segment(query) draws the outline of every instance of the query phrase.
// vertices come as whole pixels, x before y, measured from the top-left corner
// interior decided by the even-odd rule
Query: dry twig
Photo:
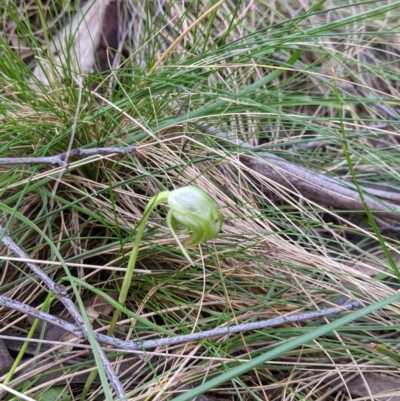
[[[53,156],[35,157],[20,157],[4,158],[0,158],[0,165],[30,164],[45,164],[58,165],[62,167],[67,167],[67,159],[78,157],[82,157],[98,155],[126,154],[135,152],[136,148],[133,146],[128,147],[115,147],[93,148],[85,149],[81,148],[73,149],[69,151]]]
[[[339,313],[345,310],[351,310],[359,307],[361,305],[356,301],[348,301],[341,306],[335,306],[326,308],[316,311],[306,312],[269,319],[251,323],[247,323],[208,330],[200,332],[153,340],[139,341],[127,341],[108,336],[95,332],[93,334],[97,341],[110,345],[116,348],[131,351],[135,351],[186,343],[201,340],[233,334],[246,331],[255,330],[287,324],[316,319],[330,315]],[[80,327],[27,305],[0,295],[0,305],[40,319],[46,322],[59,327],[71,333],[79,338],[86,338],[85,333]],[[25,339],[20,340],[25,342]]]
[[[45,273],[35,264],[30,262],[26,262],[27,266],[36,274],[57,297],[61,301],[76,323],[78,328],[81,332],[82,337],[90,341],[90,338],[88,330],[83,319],[75,305],[69,297],[67,292],[64,286],[57,284],[51,280],[49,276]],[[125,394],[123,387],[107,357],[97,341],[96,339],[91,345],[96,347],[101,359],[104,369],[111,384],[117,395],[120,399],[125,400]],[[4,229],[0,226],[0,233],[1,243],[20,258],[27,259],[28,257],[22,249],[6,234]],[[37,317],[37,310],[34,316]]]
[[[222,139],[227,142],[251,151],[240,155],[240,159],[243,164],[250,169],[274,182],[278,185],[286,188],[293,193],[305,198],[307,198],[332,207],[345,210],[365,210],[364,206],[359,194],[353,184],[338,180],[287,161],[271,153],[260,151],[255,147],[237,138],[233,139],[229,138],[228,134],[213,127],[197,121],[197,125],[203,130]],[[400,198],[397,193],[374,188],[362,187],[365,192],[364,198],[368,208],[373,212],[378,212],[380,217],[390,217],[393,219],[400,220],[400,206],[396,204],[373,198],[375,196],[383,199],[396,200],[400,201]]]

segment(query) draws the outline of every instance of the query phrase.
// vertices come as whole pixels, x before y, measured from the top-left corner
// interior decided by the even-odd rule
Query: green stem
[[[208,239],[214,238],[221,229],[222,222],[222,218],[216,206],[210,197],[198,188],[189,186],[178,189],[174,191],[164,191],[153,197],[147,205],[144,211],[143,217],[138,225],[133,248],[129,259],[125,276],[121,288],[118,300],[118,306],[115,310],[110,325],[108,332],[109,336],[113,335],[117,322],[124,307],[132,281],[133,275],[139,252],[139,247],[147,221],[152,210],[164,201],[168,201],[170,209],[167,215],[167,223],[182,252],[189,262],[194,265],[189,255],[180,241],[176,233],[175,226],[176,221],[180,222],[192,231],[192,238],[191,245],[196,245]],[[81,401],[85,400],[91,385],[96,376],[97,372],[93,371],[89,376],[85,384],[81,397]]]
[[[138,226],[134,245],[128,264],[126,273],[123,282],[119,296],[118,303],[122,306],[124,306],[128,293],[130,287],[139,251],[139,247],[143,234],[145,227],[151,211],[157,206],[168,199],[169,191],[163,191],[152,198],[147,205],[145,209],[144,214],[141,221]],[[120,315],[120,310],[116,309],[115,311],[108,331],[108,335],[112,335],[115,329],[116,324]]]
[[[124,306],[131,283],[139,251],[139,245],[141,241],[146,224],[152,210],[161,203],[168,199],[169,191],[163,191],[152,198],[147,205],[142,218],[137,228],[134,245],[128,263],[126,272],[118,299],[118,303],[120,306]],[[92,384],[97,375],[97,370],[93,370],[90,374],[87,379],[80,397],[81,401],[85,400]],[[108,330],[107,335],[111,336],[115,329],[116,324],[121,313],[119,309],[115,309],[113,317]]]

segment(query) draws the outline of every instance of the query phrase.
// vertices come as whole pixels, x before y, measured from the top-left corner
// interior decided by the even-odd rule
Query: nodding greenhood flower
[[[171,191],[163,191],[154,196],[147,205],[145,209],[144,214],[137,228],[134,246],[129,259],[125,276],[122,285],[118,300],[119,305],[124,305],[131,283],[139,251],[139,245],[148,219],[152,210],[163,202],[167,201],[170,208],[167,215],[167,223],[182,252],[188,261],[193,265],[194,264],[185,248],[180,241],[176,232],[176,224],[179,223],[185,226],[187,231],[191,231],[192,234],[185,244],[186,247],[193,247],[216,236],[221,229],[223,220],[216,204],[209,196],[197,187],[188,186]],[[110,325],[109,334],[114,330],[121,310],[116,308]]]
[[[192,235],[184,244],[186,248],[197,246],[201,243],[213,238],[220,232],[222,225],[223,219],[214,200],[200,189],[192,186],[187,186],[169,192],[167,200],[170,207],[167,217],[167,222],[170,229],[176,240],[180,244],[176,234],[176,223],[178,222],[187,228],[187,231],[192,231]]]

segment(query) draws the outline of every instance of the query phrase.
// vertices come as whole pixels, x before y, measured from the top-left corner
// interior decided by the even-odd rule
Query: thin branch
[[[357,308],[361,305],[356,301],[351,300],[340,306],[330,307],[316,311],[305,312],[291,315],[286,315],[271,319],[219,328],[209,330],[185,335],[181,335],[153,340],[137,341],[127,341],[108,336],[95,332],[93,334],[97,341],[110,345],[116,348],[132,351],[142,350],[185,343],[217,337],[226,336],[232,334],[246,331],[262,329],[268,327],[272,327],[304,321],[317,319]],[[79,338],[85,338],[84,332],[74,324],[70,323],[34,308],[19,302],[0,295],[0,305],[40,319],[46,322],[59,327],[71,333]]]
[[[69,297],[67,292],[64,286],[57,284],[51,280],[49,276],[33,263],[29,262],[26,262],[27,266],[34,272],[57,297],[63,304],[74,320],[77,324],[79,330],[81,330],[81,337],[89,340],[89,333],[83,319],[75,305]],[[99,353],[104,369],[110,382],[118,397],[123,400],[126,399],[122,384],[116,375],[111,364],[100,345],[96,340],[94,345]],[[29,259],[28,255],[6,234],[4,229],[0,226],[0,242],[16,255],[23,259]]]
[[[84,331],[73,323],[70,323],[64,320],[20,302],[1,295],[0,296],[0,305],[8,308],[39,319],[45,322],[58,327],[74,335],[80,339],[86,339]],[[121,349],[132,350],[137,350],[141,348],[141,344],[138,342],[130,341],[126,341],[104,335],[100,333],[93,332],[95,339],[101,342]]]
[[[75,325],[57,317],[25,304],[2,295],[0,295],[0,305],[5,307],[22,313],[41,320],[52,325],[59,327],[64,330],[74,335],[79,338],[82,338],[84,335],[82,331]]]
[[[0,165],[30,164],[45,164],[58,165],[64,168],[67,164],[66,160],[71,158],[78,157],[83,157],[95,155],[127,154],[132,153],[136,151],[136,147],[132,146],[128,147],[115,147],[93,148],[85,149],[81,148],[73,149],[69,151],[56,155],[52,156],[34,157],[22,157],[0,158]]]
[[[351,310],[359,307],[361,305],[356,301],[350,301],[340,307],[331,307],[315,311],[283,316],[251,323],[247,323],[226,327],[213,329],[201,332],[184,335],[179,335],[175,337],[166,338],[155,340],[146,340],[141,343],[141,348],[146,349],[163,346],[167,346],[195,341],[233,334],[246,331],[262,329],[268,327],[273,327],[291,323],[300,322],[306,320],[318,319],[330,315],[339,313],[347,310]]]

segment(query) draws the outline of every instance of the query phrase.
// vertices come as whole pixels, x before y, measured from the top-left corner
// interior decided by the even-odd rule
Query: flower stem
[[[131,253],[128,263],[127,269],[122,285],[118,300],[118,302],[121,307],[120,309],[116,309],[113,316],[108,332],[108,335],[112,335],[121,312],[121,310],[125,303],[131,283],[139,251],[139,247],[143,234],[145,227],[151,211],[161,203],[167,200],[170,193],[169,191],[163,191],[152,198],[149,202],[146,207],[142,218],[137,228],[134,246]]]

